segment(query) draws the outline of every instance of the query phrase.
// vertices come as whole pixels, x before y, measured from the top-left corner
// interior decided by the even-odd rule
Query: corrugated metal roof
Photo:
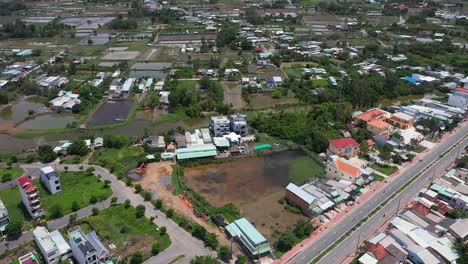
[[[305,191],[304,190],[293,183],[289,183],[286,188],[288,190],[307,203],[310,204],[317,199],[317,198]]]
[[[271,248],[266,238],[245,218],[241,218],[226,226],[226,230],[234,237],[238,237],[241,242],[249,249],[253,255],[256,255],[271,251]]]
[[[264,149],[271,148],[271,144],[263,144],[255,146],[252,148],[255,150],[259,150]]]
[[[177,149],[177,159],[182,160],[182,159],[201,158],[205,157],[216,156],[218,153],[216,147],[212,144],[206,144],[204,145],[196,146],[179,149]]]

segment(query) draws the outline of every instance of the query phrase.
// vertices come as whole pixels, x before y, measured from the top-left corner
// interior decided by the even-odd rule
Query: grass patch
[[[32,225],[27,223],[33,219],[31,219],[22,202],[20,192],[17,186],[14,186],[0,191],[0,198],[6,207],[11,221],[17,221],[22,222],[25,230],[29,228],[26,226],[32,227]]]
[[[326,79],[313,79],[315,80],[311,80],[312,84],[316,87],[321,87],[326,86],[327,88],[328,84],[328,80]]]
[[[375,175],[373,177],[375,182],[376,181],[384,181],[385,179],[386,178],[380,175]]]
[[[61,164],[80,164],[84,161],[85,157],[83,156],[73,155],[69,157],[68,157],[64,160],[62,160]]]
[[[124,177],[127,171],[131,169],[136,168],[140,159],[143,158],[144,154],[143,150],[138,147],[126,147],[119,149],[105,149],[97,151],[94,153],[90,160],[90,163],[104,167],[108,169],[112,173],[113,173],[119,177]]]
[[[59,174],[62,191],[55,194],[50,194],[46,188],[37,180],[34,181],[40,192],[40,197],[47,219],[51,218],[52,208],[56,205],[60,205],[64,216],[73,212],[72,207],[73,202],[75,201],[83,208],[91,204],[90,200],[93,196],[99,201],[105,200],[113,194],[109,187],[105,187],[103,182],[98,179],[95,175],[91,173],[89,174],[85,172],[59,172]]]
[[[84,218],[82,222],[87,223],[82,226],[86,232],[95,230],[101,238],[107,240],[107,242],[115,244],[117,247],[116,251],[123,257],[127,256],[138,250],[148,258],[150,255],[152,243],[158,243],[161,251],[169,247],[171,243],[169,236],[166,234],[161,236],[156,225],[147,218],[136,218],[136,209],[132,207],[125,208],[123,204],[119,204],[100,211],[98,215],[95,215]]]
[[[386,175],[388,175],[392,174],[398,170],[398,168],[394,166],[390,166],[386,165],[385,166],[377,164],[374,164],[370,166],[370,167],[375,170]]]
[[[314,160],[306,156],[290,161],[289,172],[288,177],[290,181],[300,186],[308,182],[312,178],[320,178],[325,175],[325,171],[323,167]]]
[[[187,118],[184,109],[179,108],[181,109],[177,109],[175,112],[164,114],[166,115],[161,116],[158,120],[154,121],[154,123],[152,124],[156,125],[169,122],[174,122],[182,120],[186,118]]]
[[[288,68],[285,68],[283,69],[290,79],[291,78],[301,78],[303,74],[302,73],[301,69],[296,67],[292,67]]]
[[[17,178],[23,174],[23,170],[21,168],[14,166],[12,167],[0,167],[0,181],[2,182],[6,182]]]
[[[414,152],[418,153],[422,153],[426,148],[420,145],[419,145],[414,148]]]

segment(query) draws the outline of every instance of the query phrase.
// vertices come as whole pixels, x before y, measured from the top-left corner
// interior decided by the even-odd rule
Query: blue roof
[[[402,79],[412,83],[415,84],[419,82],[414,78],[407,76],[405,77],[402,78]]]

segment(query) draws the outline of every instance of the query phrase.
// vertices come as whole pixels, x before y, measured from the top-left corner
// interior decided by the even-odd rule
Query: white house
[[[45,260],[49,264],[54,263],[58,263],[59,261],[68,259],[72,254],[71,248],[68,244],[64,239],[58,230],[56,230],[50,233],[45,227],[39,226],[33,230],[34,239],[40,250]]]
[[[45,167],[41,168],[40,173],[41,182],[45,185],[51,194],[54,194],[61,191],[61,187],[59,178],[57,174],[54,169],[50,166]]]
[[[450,96],[449,95],[448,105],[462,108],[467,109],[468,109],[468,88],[461,87],[457,87],[459,88],[456,88]]]

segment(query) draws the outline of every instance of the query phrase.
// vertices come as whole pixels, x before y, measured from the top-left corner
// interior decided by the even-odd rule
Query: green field
[[[128,170],[136,168],[138,165],[138,161],[144,157],[144,153],[142,149],[138,147],[125,147],[121,149],[108,149],[96,151],[93,155],[90,161],[91,164],[95,164],[104,167],[108,169],[117,176],[124,177]]]
[[[19,190],[17,186],[14,186],[0,191],[0,198],[6,207],[11,221],[17,221],[25,223],[27,221],[32,220],[23,205],[21,199],[21,195]]]
[[[289,168],[289,173],[288,177],[290,181],[300,186],[308,182],[312,178],[319,178],[325,176],[325,171],[323,167],[318,163],[310,157],[305,156],[291,161]]]
[[[6,182],[17,178],[23,174],[23,170],[21,168],[17,167],[0,167],[0,181],[2,182]]]
[[[296,67],[288,67],[283,69],[290,79],[291,78],[301,78],[303,75],[301,69]]]
[[[370,166],[370,167],[375,170],[386,175],[388,175],[392,174],[398,170],[398,168],[394,166],[384,166],[376,164],[374,164]]]
[[[86,232],[95,230],[101,238],[116,245],[116,251],[121,257],[131,254],[135,251],[139,251],[143,253],[148,257],[153,243],[159,243],[161,252],[172,244],[168,235],[160,236],[157,226],[147,218],[138,218],[135,216],[136,210],[134,207],[125,208],[123,204],[119,204],[100,211],[98,215],[88,216],[81,221],[86,224],[81,225]]]
[[[328,80],[326,79],[315,79],[311,81],[312,83],[315,87],[325,87],[323,86],[327,87],[328,85]]]
[[[414,152],[420,153],[424,151],[426,148],[420,145],[419,145],[414,148]]]
[[[40,198],[47,217],[50,218],[51,208],[56,205],[60,205],[63,211],[63,215],[72,213],[72,202],[77,201],[81,208],[85,207],[91,204],[90,201],[91,197],[96,197],[98,201],[104,200],[111,196],[113,191],[108,187],[104,187],[104,183],[97,178],[94,174],[89,174],[85,172],[59,172],[59,174],[62,191],[52,195],[48,191],[38,180],[34,181],[40,192]]]

